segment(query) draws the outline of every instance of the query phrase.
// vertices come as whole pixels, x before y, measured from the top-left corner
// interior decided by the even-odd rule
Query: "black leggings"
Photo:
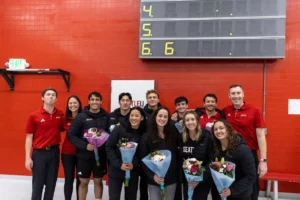
[[[208,197],[209,192],[211,187],[211,182],[212,181],[208,180],[204,182],[200,182],[194,190],[193,196],[192,199],[195,200],[207,199]],[[184,180],[183,187],[183,191],[184,191],[183,195],[185,200],[189,199],[188,198],[188,183],[185,181]]]
[[[251,200],[258,200],[260,187],[259,184],[259,176],[260,175],[256,174],[256,180],[254,184],[253,185],[253,192],[251,196]],[[252,153],[254,157],[255,162],[256,172],[258,171],[258,166],[259,162],[258,159],[257,152],[256,150],[252,150]]]
[[[108,179],[109,187],[108,186],[109,194],[109,200],[120,200],[120,197],[124,181],[124,178],[118,178],[110,177],[109,175]],[[135,200],[137,199],[138,181],[138,175],[133,173],[131,173],[129,183],[127,187],[124,187],[125,193],[125,200]]]
[[[77,160],[75,155],[63,154],[62,155],[62,161],[64,172],[65,177],[64,192],[65,200],[70,200],[72,199],[73,185],[74,179],[74,175],[76,172],[76,160]],[[78,190],[80,182],[78,177],[76,174],[76,192],[77,200],[79,199],[78,196]]]

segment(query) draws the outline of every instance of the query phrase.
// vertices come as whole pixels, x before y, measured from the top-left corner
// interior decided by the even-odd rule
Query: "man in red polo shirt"
[[[60,133],[64,131],[64,116],[63,112],[55,108],[54,106],[57,99],[57,91],[52,88],[47,88],[42,93],[42,99],[44,103],[43,107],[30,114],[26,130],[25,155],[25,167],[30,171],[32,171],[32,196],[31,200],[41,200],[44,186],[46,186],[44,196],[44,200],[53,200],[54,193],[58,174],[60,152],[59,147],[61,137]],[[31,151],[33,148],[32,157],[31,156]]]
[[[256,183],[254,185],[253,189],[253,193],[251,197],[252,200],[258,200],[259,190],[259,177],[263,176],[267,171],[267,145],[265,135],[265,125],[260,109],[255,106],[248,104],[243,101],[244,95],[244,91],[241,85],[234,84],[230,86],[229,91],[229,97],[232,101],[232,105],[226,107],[223,111],[225,112],[226,118],[228,121],[238,133],[242,135],[246,142],[248,147],[252,150],[253,156],[254,156],[258,174]],[[258,149],[260,152],[260,160],[258,160],[257,151]]]
[[[214,94],[206,94],[203,99],[204,107],[200,108],[196,108],[195,111],[198,115],[200,120],[200,124],[201,128],[206,129],[211,132],[211,128],[214,122],[219,119],[225,119],[225,116],[223,111],[218,109],[217,106],[217,102],[218,100],[216,95]]]

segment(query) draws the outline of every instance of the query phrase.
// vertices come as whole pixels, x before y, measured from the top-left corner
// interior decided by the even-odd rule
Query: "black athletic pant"
[[[53,147],[48,150],[44,149],[34,149],[32,155],[33,164],[32,173],[33,178],[32,179],[32,200],[41,200],[44,186],[45,184],[44,200],[53,200],[53,197],[56,185],[57,178],[58,174],[59,164],[60,150],[58,145]]]
[[[108,180],[109,188],[108,186],[109,192],[109,200],[120,200],[120,197],[124,181],[125,177],[124,178],[120,178],[110,177],[109,175]],[[138,181],[138,175],[136,174],[131,173],[129,183],[127,187],[124,187],[125,191],[125,200],[135,200],[137,199]]]
[[[148,200],[148,183],[147,176],[144,171],[140,168],[139,174],[140,176],[139,191],[140,189],[140,200]]]
[[[177,181],[175,195],[174,200],[182,200],[182,183],[178,182]]]
[[[77,200],[79,199],[78,196],[78,190],[80,182],[76,172],[76,164],[77,160],[76,155],[62,154],[62,162],[64,171],[65,179],[64,188],[64,192],[65,200],[71,200],[72,198],[73,188],[74,178],[74,174],[76,174],[76,194]]]
[[[251,196],[251,200],[258,200],[260,186],[259,185],[259,174],[257,174],[255,183],[253,185],[253,192]],[[258,159],[257,152],[256,150],[252,150],[252,151],[254,157],[256,170],[256,174],[258,171],[258,166],[259,162]]]
[[[243,198],[234,198],[228,197],[227,200],[251,200],[251,196]]]
[[[211,186],[211,182],[212,181],[208,180],[204,182],[199,182],[199,183],[194,190],[192,199],[195,200],[200,200],[204,199],[207,200],[208,196]],[[184,200],[187,200],[188,198],[188,183],[185,181],[184,180],[183,187],[183,191]]]

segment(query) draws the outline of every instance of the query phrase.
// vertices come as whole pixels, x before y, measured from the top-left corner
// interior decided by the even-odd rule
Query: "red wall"
[[[58,108],[65,110],[67,97],[72,94],[78,94],[86,104],[88,93],[94,90],[100,91],[104,96],[103,107],[108,110],[110,105],[110,81],[114,79],[155,79],[156,87],[161,95],[161,102],[174,110],[173,100],[176,96],[185,95],[190,99],[190,107],[202,106],[202,97],[209,92],[216,93],[219,98],[219,107],[221,108],[230,103],[227,94],[228,86],[233,83],[241,83],[244,87],[247,102],[261,106],[263,101],[263,61],[227,61],[175,60],[143,61],[138,58],[139,30],[139,0],[94,0],[90,1],[82,0],[73,1],[67,0],[7,0],[0,2],[0,63],[4,64],[11,58],[26,58],[33,68],[61,68],[71,72],[71,92],[67,93],[63,80],[58,76],[16,75],[15,91],[11,93],[4,79],[0,77],[0,100],[1,104],[0,117],[1,136],[0,145],[0,155],[1,159],[0,174],[31,175],[24,167],[24,151],[25,129],[28,114],[42,105],[41,98],[41,90],[50,86],[56,88],[59,93]],[[269,171],[296,173],[300,175],[300,138],[299,116],[288,115],[287,111],[289,98],[300,98],[300,70],[298,62],[300,62],[300,0],[287,0],[287,21],[286,58],[278,61],[268,61],[267,76],[266,119],[268,130],[268,161]],[[293,192],[299,192],[299,184],[280,183],[280,191]],[[64,176],[60,168],[60,176]]]

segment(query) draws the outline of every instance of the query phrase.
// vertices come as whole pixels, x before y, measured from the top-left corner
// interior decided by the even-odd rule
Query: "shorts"
[[[77,158],[77,174],[79,178],[89,179],[91,175],[92,171],[93,173],[93,178],[102,178],[107,172],[107,168],[106,164],[98,166],[97,167],[96,160],[94,159],[85,159]]]

